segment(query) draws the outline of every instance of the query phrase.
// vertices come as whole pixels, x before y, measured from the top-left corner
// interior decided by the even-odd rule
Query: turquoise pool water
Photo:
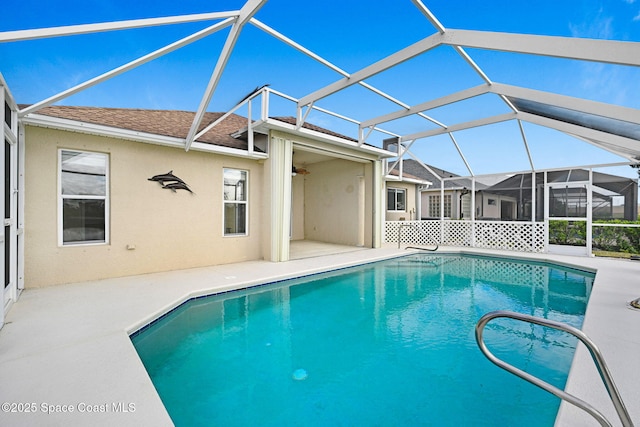
[[[558,399],[492,365],[477,349],[473,328],[480,317],[491,310],[510,310],[565,322],[580,328],[595,275],[554,265],[471,256],[418,254],[230,293],[191,300],[130,337],[175,425],[180,426],[505,426],[553,426],[559,403]],[[499,357],[562,388],[565,383],[576,344],[575,339],[561,332],[502,318],[488,325],[484,337],[490,349]]]

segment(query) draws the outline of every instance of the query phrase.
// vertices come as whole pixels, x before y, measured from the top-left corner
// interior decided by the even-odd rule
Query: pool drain
[[[307,372],[305,369],[299,368],[301,369],[297,369],[293,372],[292,377],[294,380],[299,381],[305,380],[308,376]]]

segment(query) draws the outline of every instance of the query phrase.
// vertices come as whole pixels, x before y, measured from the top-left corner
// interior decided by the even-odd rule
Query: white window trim
[[[244,237],[249,236],[249,201],[250,175],[249,170],[230,167],[223,167],[222,172],[222,235],[225,238]],[[228,201],[224,199],[224,175],[226,170],[233,170],[247,173],[246,175],[245,201]],[[245,204],[245,233],[231,233],[227,234],[225,228],[225,203],[241,204]]]
[[[71,148],[58,148],[57,177],[58,229],[58,247],[101,246],[110,244],[110,157],[108,153],[75,149]],[[105,241],[95,241],[64,243],[63,238],[63,199],[72,197],[62,195],[62,151],[70,151],[74,152],[101,155],[105,157],[105,196],[82,196],[83,199],[105,200]]]
[[[387,190],[387,212],[407,212],[407,189],[405,188],[388,187]],[[405,201],[405,208],[400,210],[397,209],[397,195],[398,191],[400,191],[404,193]],[[394,200],[394,209],[392,210],[388,209],[388,202],[389,190],[394,190],[396,195],[395,199]]]

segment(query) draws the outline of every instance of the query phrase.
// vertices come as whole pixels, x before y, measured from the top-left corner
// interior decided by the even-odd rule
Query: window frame
[[[58,173],[57,186],[58,220],[58,247],[89,246],[110,245],[110,154],[102,152],[83,150],[71,148],[58,148],[58,154],[57,175]],[[105,162],[105,187],[104,196],[94,195],[66,195],[62,194],[62,152],[69,152],[101,156]],[[64,201],[69,199],[84,200],[104,200],[104,227],[105,233],[104,240],[92,240],[68,242],[64,242]]]
[[[222,233],[223,237],[245,237],[249,235],[249,197],[250,175],[249,170],[230,167],[223,167],[222,172]],[[225,172],[228,171],[245,172],[245,177],[244,200],[235,200],[229,201],[225,199]],[[244,227],[245,231],[242,233],[227,233],[226,228],[226,208],[227,204],[232,205],[245,205],[245,222]]]
[[[407,212],[407,189],[403,188],[389,187],[387,189],[387,212]],[[398,209],[398,193],[404,193],[404,206],[402,209]],[[394,197],[394,209],[389,209],[389,195],[390,191],[393,191]]]

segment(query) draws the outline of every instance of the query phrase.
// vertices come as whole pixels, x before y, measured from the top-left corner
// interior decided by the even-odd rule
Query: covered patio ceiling
[[[47,106],[65,102],[68,98],[149,62],[217,33],[227,32],[220,50],[216,55],[215,66],[197,106],[195,118],[183,144],[187,151],[198,136],[197,132],[216,92],[220,90],[222,79],[248,26],[259,30],[338,75],[339,79],[327,84],[309,82],[306,93],[291,99],[296,100],[286,113],[268,111],[269,116],[286,115],[296,116],[298,129],[306,122],[328,113],[328,106],[341,105],[330,100],[352,97],[354,86],[361,90],[353,105],[344,104],[344,111],[331,112],[331,119],[340,118],[358,126],[353,131],[360,144],[366,143],[381,146],[383,139],[395,138],[403,155],[411,154],[425,141],[439,137],[447,137],[464,165],[469,176],[474,176],[473,160],[458,141],[458,135],[462,132],[509,122],[516,124],[520,134],[509,138],[508,144],[518,145],[526,155],[528,170],[538,170],[524,123],[552,129],[619,157],[621,162],[636,163],[640,162],[640,110],[626,106],[602,102],[493,81],[490,75],[473,59],[477,52],[491,51],[518,55],[508,58],[516,62],[525,57],[543,57],[640,69],[640,42],[452,29],[446,28],[428,8],[429,1],[411,0],[417,14],[423,16],[425,26],[431,27],[431,34],[353,72],[349,72],[256,18],[261,10],[269,7],[266,0],[248,0],[237,10],[196,14],[0,32],[0,45],[27,41],[153,27],[205,22],[208,26],[151,52],[32,104],[20,110],[20,117],[27,118]],[[438,55],[440,59],[463,62],[467,71],[460,76],[452,75],[461,89],[443,96],[433,97],[421,88],[420,81],[423,77],[419,62],[410,79],[380,89],[376,83],[384,74],[413,64],[418,58],[443,49],[449,49],[454,54]],[[421,102],[409,103],[394,96],[398,85],[416,87],[412,99],[420,95]],[[382,113],[378,114],[358,107],[358,102],[368,103],[372,96],[383,100]],[[335,129],[320,119],[322,126],[347,134],[342,128]],[[448,70],[448,65],[433,62],[432,67]],[[300,79],[305,79],[305,70],[300,70]],[[469,110],[473,110],[473,119],[469,120]],[[389,19],[393,19],[393,10],[389,10]],[[482,104],[472,104],[479,99],[483,100]]]

